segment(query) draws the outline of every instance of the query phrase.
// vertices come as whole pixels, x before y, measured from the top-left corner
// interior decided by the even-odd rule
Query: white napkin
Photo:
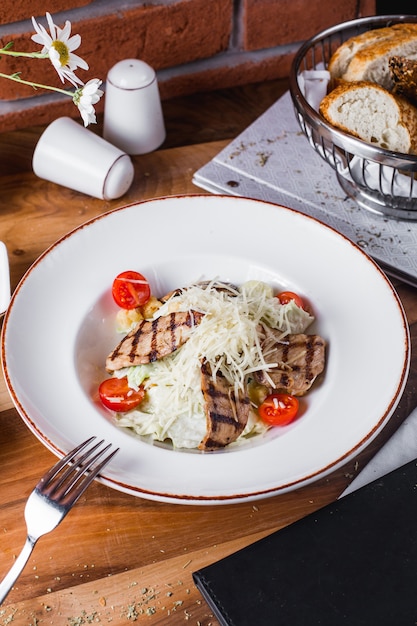
[[[401,174],[394,168],[365,160],[356,156],[351,160],[349,168],[346,168],[338,173],[346,179],[356,181],[358,184],[365,185],[369,188],[384,194],[400,197],[417,197],[417,185],[412,176]]]
[[[417,407],[404,421],[397,430],[382,448],[377,453],[353,481],[341,495],[342,497],[383,476],[388,473],[417,458]]]
[[[308,103],[318,113],[321,101],[327,93],[327,88],[330,77],[330,73],[324,69],[308,70],[303,71],[299,76],[299,87]]]
[[[355,156],[350,163],[349,168],[340,167],[341,159],[338,167],[339,173],[343,178],[387,195],[403,197],[417,197],[417,185],[412,177],[399,173],[395,168],[375,163]],[[299,75],[299,83],[300,89],[310,106],[318,113],[321,100],[326,96],[330,73],[319,65],[317,70],[306,70]],[[322,146],[315,145],[309,135],[310,142],[318,151],[323,151]],[[337,154],[329,153],[326,160],[332,162],[334,155],[337,160]]]

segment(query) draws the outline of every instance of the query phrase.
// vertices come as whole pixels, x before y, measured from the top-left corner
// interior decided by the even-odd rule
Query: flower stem
[[[33,58],[44,59],[48,57],[48,53],[26,52],[19,52],[4,48],[0,48],[0,54],[3,55],[7,55],[17,57],[22,57]]]
[[[0,73],[0,78],[4,78],[23,84],[33,87],[35,89],[39,88],[56,92],[64,94],[72,98],[74,94],[70,91],[56,87],[46,85],[32,82],[22,79],[17,75],[11,75]]]

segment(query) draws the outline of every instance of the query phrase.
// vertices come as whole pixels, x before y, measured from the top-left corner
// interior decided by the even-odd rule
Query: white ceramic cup
[[[52,122],[45,130],[38,141],[33,156],[32,165],[34,173],[39,177],[97,198],[108,200],[118,198],[128,191],[132,183],[134,175],[134,168],[130,157],[121,150],[68,117],[61,117]]]

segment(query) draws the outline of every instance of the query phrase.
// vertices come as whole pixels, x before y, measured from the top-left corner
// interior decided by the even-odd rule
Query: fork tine
[[[71,454],[71,460],[63,465],[52,477],[50,481],[45,481],[42,488],[42,492],[47,494],[50,497],[58,497],[63,494],[72,487],[73,482],[69,480],[70,475],[78,476],[89,468],[94,462],[98,458],[109,448],[111,447],[111,444],[107,445],[102,451],[91,457],[90,461],[88,463],[84,463],[103,443],[102,439],[91,448],[84,451],[82,455],[78,457]],[[68,485],[65,487],[65,482]],[[80,453],[83,449],[81,447]]]
[[[118,452],[119,448],[114,450],[103,459],[97,465],[93,466],[93,464],[111,447],[111,443],[94,456],[76,475],[60,499],[61,504],[69,507],[76,503],[76,502],[102,470]]]
[[[62,469],[70,462],[72,461],[77,454],[93,441],[97,437],[93,436],[80,444],[61,459],[48,471],[45,474],[39,481],[35,488],[41,489],[47,483]]]
[[[95,451],[103,442],[98,443],[89,451],[88,451],[74,463],[74,465],[68,467],[58,482],[54,481],[51,485],[51,489],[47,491],[49,497],[61,500],[72,490],[87,476],[93,474],[95,470],[93,466],[111,446],[111,443],[97,452],[90,458],[90,454],[94,453]]]
[[[60,505],[69,507],[75,503],[101,471],[109,462],[119,450],[118,448],[105,457],[98,465],[94,465],[111,447],[110,443],[99,451],[99,447],[103,444],[103,439],[85,451],[85,449],[96,437],[92,437],[81,444],[55,465],[39,482],[36,489],[45,496],[53,500],[58,501]],[[76,455],[84,450],[80,457]]]

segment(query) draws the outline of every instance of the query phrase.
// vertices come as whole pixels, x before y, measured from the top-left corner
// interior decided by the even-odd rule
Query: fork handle
[[[28,536],[22,549],[19,555],[0,585],[0,604],[2,603],[12,588],[17,579],[24,568],[32,552],[36,542],[32,537]]]

